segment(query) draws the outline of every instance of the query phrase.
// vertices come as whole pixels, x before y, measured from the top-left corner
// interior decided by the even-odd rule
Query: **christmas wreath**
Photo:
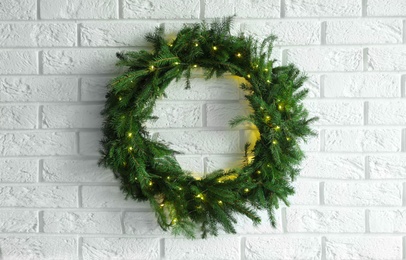
[[[306,79],[294,65],[274,67],[275,60],[269,59],[275,37],[271,36],[260,43],[251,37],[230,35],[230,29],[232,18],[228,17],[210,24],[202,23],[184,26],[173,41],[166,40],[162,28],[157,28],[155,32],[146,35],[146,40],[152,44],[153,50],[130,51],[116,54],[119,59],[117,65],[127,67],[127,71],[110,82],[105,107],[102,113],[104,117],[102,147],[100,164],[111,169],[121,182],[121,189],[127,196],[139,201],[149,201],[163,230],[170,230],[176,234],[180,233],[193,238],[197,232],[204,238],[209,234],[217,236],[219,228],[228,233],[235,233],[236,215],[241,214],[247,217],[257,225],[261,220],[256,211],[263,209],[267,210],[271,224],[275,226],[274,209],[279,207],[280,200],[289,205],[287,197],[295,192],[290,183],[299,173],[298,166],[304,155],[298,144],[299,139],[305,139],[314,133],[308,125],[316,118],[309,118],[308,113],[301,102],[306,96],[308,90],[300,89]],[[146,121],[156,119],[152,114],[157,99],[165,95],[165,89],[171,81],[186,78],[186,89],[190,88],[191,71],[195,68],[202,68],[208,80],[214,75],[218,77],[227,72],[246,79],[247,83],[240,85],[253,111],[250,116],[239,116],[229,121],[232,127],[247,121],[258,129],[259,137],[255,144],[245,144],[244,166],[229,170],[217,170],[200,178],[194,178],[191,173],[182,169],[174,156],[178,153],[163,142],[152,139],[145,126]]]

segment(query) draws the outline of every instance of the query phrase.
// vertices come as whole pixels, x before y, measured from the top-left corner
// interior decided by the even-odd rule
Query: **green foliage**
[[[209,235],[217,235],[219,228],[228,233],[235,233],[236,214],[244,215],[257,224],[261,221],[256,211],[263,209],[267,210],[271,224],[275,225],[274,209],[279,207],[280,200],[288,205],[287,197],[295,192],[289,183],[299,174],[298,166],[304,155],[298,144],[298,140],[305,140],[313,133],[309,125],[315,118],[308,118],[308,113],[301,102],[306,97],[307,91],[300,89],[306,79],[294,65],[274,67],[274,61],[270,59],[274,35],[259,43],[250,37],[230,35],[232,18],[228,17],[210,24],[202,23],[184,27],[173,42],[166,41],[160,28],[145,37],[153,46],[153,52],[144,51],[117,53],[119,60],[117,65],[127,67],[127,71],[111,81],[104,110],[101,112],[104,117],[102,148],[100,164],[111,169],[115,175],[121,182],[121,189],[127,196],[140,201],[148,200],[156,213],[157,221],[163,229],[192,238],[200,231],[203,238]],[[196,67],[203,68],[207,79],[228,72],[246,79],[247,83],[241,85],[254,112],[247,117],[239,116],[229,122],[232,127],[246,121],[250,122],[258,128],[260,136],[254,145],[246,144],[245,149],[245,163],[243,167],[227,171],[218,170],[201,179],[195,179],[180,167],[174,156],[177,152],[169,148],[165,144],[152,140],[144,124],[148,120],[155,119],[151,116],[157,98],[163,96],[166,88],[171,81],[186,77],[189,89],[191,72]]]

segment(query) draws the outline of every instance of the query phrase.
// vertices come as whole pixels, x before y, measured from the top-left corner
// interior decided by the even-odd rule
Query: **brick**
[[[85,2],[78,0],[40,0],[40,15],[41,19],[112,19],[117,18],[117,2],[115,1],[93,0],[89,0]]]
[[[2,115],[0,118],[0,129],[32,129],[36,128],[37,114],[38,107],[34,105],[32,106],[4,106],[0,105],[0,114]]]
[[[133,208],[131,209],[137,208],[148,209],[150,208],[149,204],[145,203],[138,202],[129,198],[126,201],[125,195],[118,186],[83,186],[82,191],[82,206],[85,208]]]
[[[209,0],[205,2],[205,18],[215,18],[235,15],[240,18],[280,18],[280,1],[276,0],[261,0],[253,2],[248,0],[241,0],[231,1],[223,0],[221,1]]]
[[[45,159],[43,163],[42,179],[46,182],[101,182],[116,183],[114,176],[111,171],[103,168],[99,167],[96,160],[77,160],[55,159]]]
[[[305,100],[304,105],[309,112],[311,117],[318,117],[319,119],[313,125],[363,125],[364,121],[363,102],[361,101],[354,102],[354,101],[349,102],[347,101],[344,102],[340,101],[321,101]]]
[[[381,155],[377,156],[369,156],[368,160],[369,162],[369,171],[371,179],[402,179],[406,178],[406,157],[402,155]]]
[[[123,18],[148,19],[195,19],[199,18],[200,14],[200,4],[198,0],[192,0],[177,2],[178,1],[164,0],[158,2],[150,0],[145,1],[137,0],[123,0]]]
[[[0,4],[0,20],[35,20],[37,15],[36,8],[36,0],[3,0]]]
[[[290,236],[288,237],[277,236],[273,237],[247,237],[244,252],[245,250],[245,259],[250,260],[267,260],[271,259],[274,260],[297,259],[321,259],[321,240],[317,237],[294,237]]]
[[[80,26],[80,39],[81,46],[148,46],[148,44],[144,37],[140,37],[140,35],[145,35],[148,33],[154,32],[155,28],[159,26],[159,24],[150,22],[146,23],[141,23],[103,22],[95,22],[91,23],[82,23]]]
[[[211,103],[206,105],[206,117],[207,115],[206,121],[208,127],[230,127],[229,122],[237,116],[248,116],[252,111],[247,101],[239,101],[241,102],[225,103]],[[238,126],[246,127],[251,126],[251,123],[243,122]]]
[[[401,43],[402,41],[402,21],[399,19],[375,19],[373,20],[334,20],[326,21],[326,44],[358,44]]]
[[[29,159],[8,159],[2,158],[4,159],[0,159],[0,183],[3,182],[35,182],[37,178],[37,174],[38,164],[37,160]]]
[[[25,77],[21,78],[15,77],[4,77],[0,78],[0,102],[17,102],[21,101],[28,102],[55,101],[74,101],[77,99],[78,85],[77,79],[68,77],[46,77],[38,76],[36,77]]]
[[[190,259],[239,259],[239,255],[240,239],[237,237],[226,237],[224,238],[214,238],[203,240],[197,240],[175,239],[171,238],[165,239],[165,256],[169,259],[189,260]]]
[[[190,171],[194,173],[202,173],[204,172],[204,168],[203,159],[199,156],[191,156],[175,155],[176,159],[183,170],[188,171]]]
[[[288,201],[293,205],[318,205],[319,203],[319,183],[316,181],[312,181],[300,179],[293,182],[292,185],[295,191],[295,194],[288,197]]]
[[[316,155],[308,154],[301,164],[301,168],[300,176],[303,177],[315,178],[324,179],[364,179],[365,161],[363,156],[351,155],[334,155],[318,154]]]
[[[119,257],[123,259],[143,259],[147,260],[158,259],[159,255],[159,239],[155,238],[100,238],[84,237],[83,240],[83,244],[81,248],[83,255],[83,259],[113,259]]]
[[[239,131],[177,131],[175,132],[159,132],[159,138],[165,143],[169,143],[171,148],[182,153],[189,154],[216,153],[235,153],[242,152],[240,147],[239,136]]]
[[[400,97],[400,78],[398,75],[388,74],[333,74],[322,76],[324,84],[324,96],[327,97]]]
[[[37,55],[36,51],[10,50],[0,50],[0,72],[2,75],[15,74],[37,74]]]
[[[298,67],[303,70],[307,72],[324,71],[358,71],[362,70],[362,55],[361,48],[345,48],[341,47],[333,48],[328,48],[320,47],[318,48],[303,48],[291,49],[285,50],[286,59],[286,63],[294,63]]]
[[[77,187],[71,186],[8,186],[2,185],[0,188],[0,194],[2,194],[2,199],[0,202],[0,207],[21,207],[50,208],[73,207],[77,207]]]
[[[256,1],[244,0],[236,0],[235,3],[235,15],[240,18],[280,18],[280,9],[281,9],[279,0],[260,0]],[[219,6],[217,3],[217,9]],[[223,14],[219,16],[224,16]]]
[[[86,233],[97,234],[101,233],[106,234],[121,234],[121,225],[120,221],[121,213],[119,212],[78,212],[70,211],[66,212],[52,211],[45,211],[43,215],[43,229],[45,233]]]
[[[364,183],[356,182],[326,182],[324,187],[325,193],[325,205],[330,205],[362,206],[398,206],[402,205],[402,186],[400,183],[380,182],[368,182]]]
[[[134,235],[141,236],[145,235],[150,236],[152,235],[157,236],[161,236],[165,234],[163,230],[160,227],[158,223],[154,212],[125,212],[123,218],[124,233]]]
[[[68,237],[47,237],[43,236],[33,237],[15,237],[9,236],[4,238],[0,238],[0,247],[3,259],[72,259],[73,256],[77,255],[77,243],[76,238]]]
[[[375,125],[402,125],[406,124],[406,101],[394,101],[386,100],[384,101],[370,101],[368,109],[368,124]]]
[[[400,151],[401,141],[401,137],[400,130],[390,129],[368,129],[346,130],[332,130],[328,129],[330,130],[325,130],[325,151],[330,151],[363,152],[394,151]]]
[[[195,77],[191,79],[191,89],[183,89],[187,86],[184,80],[177,81],[172,81],[166,89],[167,99],[170,100],[239,100],[239,84],[243,81],[237,77],[228,76],[224,76],[224,77],[207,80],[201,77]]]
[[[146,123],[146,127],[151,128],[158,128],[195,127],[202,127],[202,105],[198,103],[184,103],[166,102],[158,101],[154,107],[153,116],[157,116],[159,118],[155,121],[150,120]]]
[[[361,2],[357,1],[347,0],[338,1],[322,0],[315,1],[311,0],[285,0],[285,17],[327,17],[331,16],[340,17],[346,17],[361,16]]]
[[[76,45],[76,25],[73,23],[57,23],[53,24],[45,23],[39,23],[35,24],[29,23],[26,24],[22,23],[4,23],[0,25],[0,33],[4,35],[8,35],[8,37],[1,41],[1,47],[33,47],[37,46],[46,47],[56,46],[54,47],[66,46],[70,47]]]
[[[406,210],[402,209],[387,209],[383,210],[370,210],[369,216],[370,230],[371,232],[384,233],[402,233],[406,232]]]
[[[74,154],[75,133],[65,132],[61,133],[51,132],[46,133],[44,132],[28,132],[26,133],[0,133],[0,156],[11,156],[32,155],[36,156],[43,155],[70,155]]]
[[[367,16],[399,16],[404,17],[406,14],[406,3],[402,0],[369,0],[367,1],[366,10]]]
[[[109,77],[95,77],[93,78],[82,78],[81,81],[81,100],[84,101],[105,101],[106,99],[105,95],[106,96],[108,89],[107,87],[109,82],[112,79]]]
[[[227,170],[230,169],[243,166],[243,162],[244,158],[242,154],[241,156],[208,156],[205,160],[205,165],[206,173],[210,173],[216,170],[221,169]]]
[[[367,53],[367,67],[368,71],[402,71],[406,70],[406,48],[402,46],[401,47],[397,47],[391,46],[393,47],[374,47],[368,48]]]
[[[73,50],[52,50],[44,51],[43,56],[43,68],[44,74],[109,74],[118,72],[118,68],[113,65],[117,62],[115,55],[116,51],[111,49],[101,50],[90,50],[77,49]]]
[[[355,236],[353,237],[328,237],[326,240],[326,259],[378,259],[382,260],[391,259],[402,259],[402,237],[375,237]]]
[[[0,211],[0,232],[3,233],[15,232],[16,233],[33,233],[37,231],[38,220],[37,217],[37,212],[31,211]]]
[[[274,228],[270,223],[268,214],[265,210],[257,211],[258,214],[262,220],[260,224],[254,226],[251,220],[244,216],[237,215],[236,218],[237,219],[236,230],[237,234],[242,234],[240,235],[249,234],[259,234],[263,235],[270,234],[278,234],[283,233],[282,220],[282,214],[280,208],[274,211],[274,216],[276,220],[276,227]]]
[[[100,155],[99,150],[100,152],[101,146],[100,141],[101,141],[103,137],[101,132],[97,131],[92,131],[90,132],[80,132],[79,135],[79,148],[80,154],[85,155]]]
[[[243,23],[241,26],[242,31],[247,32],[252,35],[261,40],[267,37],[271,34],[277,36],[277,40],[275,42],[276,45],[280,45],[284,46],[289,45],[318,45],[321,41],[320,37],[321,35],[320,31],[321,26],[319,21],[298,21],[280,20],[276,21],[257,22],[259,21]]]
[[[101,105],[59,105],[44,105],[42,112],[42,128],[100,128],[102,124],[102,118],[100,113],[103,108]]]
[[[302,89],[303,88],[308,90],[308,98],[315,98],[320,97],[321,80],[320,75],[316,74],[310,74],[310,73],[306,75],[308,78],[303,85]]]
[[[337,233],[347,232],[352,233],[361,233],[365,232],[365,215],[364,210],[352,209],[340,209],[336,210],[332,209],[313,209],[291,208],[287,208],[286,211],[287,225],[287,231],[290,232],[316,233],[320,232]]]

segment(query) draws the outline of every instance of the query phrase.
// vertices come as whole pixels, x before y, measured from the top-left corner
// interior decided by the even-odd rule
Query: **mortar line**
[[[165,259],[165,238],[161,238],[159,242],[159,249],[160,255],[160,259],[163,260]]]
[[[368,48],[363,48],[362,51],[363,66],[362,71],[368,71]]]
[[[285,18],[286,14],[285,15],[286,11],[286,5],[285,0],[280,0],[280,18]]]
[[[82,189],[83,185],[79,185],[78,187],[78,191],[77,193],[78,197],[77,202],[78,208],[82,208]]]
[[[406,237],[402,237],[402,259],[405,260],[406,258]]]
[[[361,16],[363,17],[367,17],[367,0],[362,0],[361,11]]]
[[[286,207],[283,207],[281,211],[282,215],[282,227],[283,233],[288,233],[287,228],[287,218]]]
[[[370,215],[370,211],[371,210],[367,209],[365,211],[365,233],[370,233],[370,218],[369,220]]]
[[[240,260],[246,260],[245,250],[246,244],[246,237],[242,237],[240,241]]]
[[[406,75],[402,75],[401,77],[400,84],[400,92],[401,98],[402,98],[406,97],[405,93],[406,89],[405,91],[406,85]]]
[[[205,18],[205,0],[200,0],[200,8],[199,19],[201,20]]]
[[[319,84],[320,97],[321,99],[325,98],[325,77],[327,76],[323,75],[320,75],[320,86]]]
[[[40,1],[42,0],[37,0],[36,3],[36,18],[37,20],[41,20],[40,13]]]
[[[37,183],[39,183],[43,182],[43,159],[40,159],[38,162],[38,168],[37,179]]]
[[[81,31],[82,25],[81,23],[77,23],[76,28],[76,46],[81,47]]]
[[[364,125],[368,125],[369,123],[368,124],[369,119],[368,115],[369,107],[369,101],[365,101],[363,105],[364,123],[363,121]]]
[[[120,217],[121,231],[121,232],[123,235],[127,233],[125,231],[124,220],[124,216],[126,212],[122,210],[120,213],[121,213]]]
[[[38,62],[37,66],[38,66],[37,70],[37,74],[40,75],[44,74],[43,73],[43,51],[41,50],[37,52],[38,57],[37,58]]]
[[[40,129],[42,129],[42,119],[43,109],[43,105],[39,105],[38,107],[37,122],[37,127],[38,131]]]
[[[325,184],[324,182],[320,182],[319,185],[319,203],[320,205],[324,205],[325,204],[324,193],[324,184]]]
[[[403,20],[403,38],[402,41],[403,39],[403,44],[406,44],[406,20]]]
[[[406,129],[402,129],[401,134],[401,152],[406,152]]]
[[[370,167],[369,163],[370,159],[369,156],[365,156],[365,179],[368,180],[370,179]]]
[[[77,92],[78,90],[77,96],[77,100],[78,102],[82,102],[82,78],[78,78],[78,87]]]
[[[320,37],[320,44],[322,45],[326,45],[326,32],[327,26],[326,21],[323,21],[322,23],[321,21]]]
[[[117,11],[118,19],[122,19],[123,17],[123,5],[122,0],[117,0],[117,6],[118,10]]]
[[[77,241],[78,241],[77,244],[78,259],[81,260],[83,259],[83,249],[82,251],[83,243],[83,237],[78,236]]]
[[[326,237],[322,236],[324,237],[321,237],[321,260],[326,260]]]
[[[38,220],[38,233],[44,233],[44,229],[43,228],[44,224],[43,217],[44,212],[45,211],[41,210],[39,211],[38,212],[38,216],[37,214]]]
[[[323,128],[321,131],[320,129],[319,136],[319,140],[320,142],[319,147],[319,151],[321,152],[325,152],[325,131]]]
[[[77,155],[80,155],[80,134],[79,132],[75,132],[74,150],[75,151]]]

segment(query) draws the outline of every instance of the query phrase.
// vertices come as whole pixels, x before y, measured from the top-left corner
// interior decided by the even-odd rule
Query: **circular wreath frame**
[[[185,26],[177,35],[173,41],[166,40],[162,29],[158,27],[155,32],[146,35],[146,40],[152,44],[153,48],[152,52],[143,50],[116,54],[119,59],[118,66],[128,67],[127,71],[111,81],[104,110],[101,112],[104,117],[102,146],[100,164],[111,169],[117,178],[121,180],[121,190],[129,197],[141,201],[148,200],[156,214],[159,225],[165,230],[169,229],[176,234],[180,233],[192,238],[198,233],[204,238],[209,234],[217,236],[219,228],[228,233],[235,233],[236,213],[244,215],[257,224],[261,221],[257,211],[263,209],[267,210],[271,224],[275,226],[274,209],[279,207],[280,200],[289,205],[287,197],[295,192],[290,183],[299,173],[298,166],[304,155],[298,144],[299,140],[314,134],[309,125],[316,118],[308,118],[308,113],[301,102],[307,95],[307,89],[300,89],[307,78],[293,65],[274,67],[274,61],[270,57],[275,37],[271,36],[260,43],[251,37],[233,36],[230,32],[233,17],[227,17],[209,24],[201,23]],[[244,163],[242,167],[229,170],[217,170],[200,179],[192,178],[191,173],[183,170],[174,157],[178,152],[161,142],[152,139],[145,126],[146,121],[156,119],[152,114],[157,99],[165,95],[164,91],[171,81],[186,77],[186,88],[190,88],[191,71],[196,67],[203,68],[207,80],[216,74],[217,78],[227,72],[245,79],[247,83],[240,85],[253,111],[250,116],[238,116],[230,121],[231,127],[245,121],[251,122],[258,129],[260,136],[254,145],[247,143],[245,147]]]

